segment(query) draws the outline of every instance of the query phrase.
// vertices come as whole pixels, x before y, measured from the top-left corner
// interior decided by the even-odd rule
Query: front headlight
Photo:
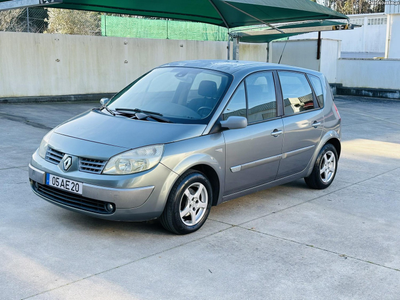
[[[49,135],[50,134],[46,134],[42,140],[40,145],[38,149],[38,153],[41,158],[45,159],[48,147]]]
[[[153,145],[132,150],[119,154],[111,158],[106,165],[103,171],[103,174],[129,174],[141,172],[152,168],[158,164],[161,159],[164,149],[164,145]]]

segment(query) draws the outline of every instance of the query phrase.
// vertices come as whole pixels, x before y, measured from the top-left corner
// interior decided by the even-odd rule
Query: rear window
[[[324,106],[324,100],[322,84],[320,80],[317,76],[311,75],[309,74],[308,76],[310,80],[317,98],[318,103],[321,108]]]
[[[311,88],[308,81],[303,73],[284,71],[278,72],[278,73],[283,95],[284,105],[284,115],[291,115],[314,109],[314,102]]]

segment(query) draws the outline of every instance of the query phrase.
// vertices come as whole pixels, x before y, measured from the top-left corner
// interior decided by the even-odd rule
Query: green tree
[[[19,32],[26,31],[26,24],[22,22],[21,21],[21,15],[24,13],[25,9],[14,9],[10,10],[0,11],[0,31],[10,31]]]
[[[48,8],[48,19],[46,19],[48,26],[46,33],[74,34],[79,35],[101,35],[101,13],[95,12],[86,11],[68,10],[64,9]]]

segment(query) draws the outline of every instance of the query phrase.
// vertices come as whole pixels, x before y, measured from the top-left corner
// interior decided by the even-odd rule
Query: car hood
[[[54,129],[55,133],[84,140],[98,143],[131,149],[148,145],[169,143],[200,136],[206,128],[206,125],[194,124],[185,124],[163,123],[150,121],[130,119],[125,117],[107,115],[101,112],[95,111],[89,111],[74,118],[60,125]]]

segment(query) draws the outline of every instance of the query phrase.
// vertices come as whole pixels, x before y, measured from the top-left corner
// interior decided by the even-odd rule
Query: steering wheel
[[[200,116],[205,117],[209,115],[211,113],[212,109],[211,107],[203,106],[199,108],[198,107],[197,112]]]

